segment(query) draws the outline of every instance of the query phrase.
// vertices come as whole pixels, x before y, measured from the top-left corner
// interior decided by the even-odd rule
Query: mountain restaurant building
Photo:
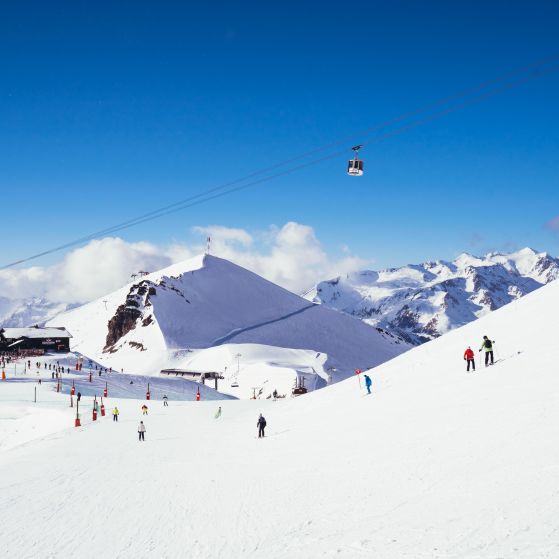
[[[44,327],[35,326],[24,328],[0,328],[0,351],[12,351],[27,350],[59,352],[69,352],[71,335],[64,327]]]

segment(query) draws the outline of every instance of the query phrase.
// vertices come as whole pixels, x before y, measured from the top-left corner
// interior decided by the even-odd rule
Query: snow
[[[0,326],[9,327],[25,327],[37,324],[42,324],[53,317],[75,306],[64,303],[53,302],[41,297],[35,297],[28,299],[9,298],[0,296]]]
[[[0,427],[3,433],[12,425],[0,466],[0,507],[5,513],[0,524],[0,554],[24,559],[109,556],[122,558],[157,557],[284,559],[290,558],[477,559],[551,559],[559,556],[558,522],[559,510],[559,389],[556,309],[559,304],[559,282],[554,282],[482,318],[412,350],[372,370],[373,394],[367,397],[355,377],[299,398],[210,402],[171,402],[168,408],[153,401],[146,421],[146,442],[139,443],[136,432],[142,401],[108,398],[109,407],[116,404],[122,412],[118,424],[106,417],[93,424],[90,417],[91,401],[85,397],[83,427],[72,428],[73,410],[67,407],[67,396],[42,393],[37,405],[30,404],[31,383],[0,382]],[[478,348],[484,333],[496,340],[496,365],[467,375],[461,355],[467,345]],[[30,424],[40,423],[45,432],[13,429],[13,423],[24,419],[30,409],[35,415]],[[268,423],[266,439],[255,439],[257,414],[264,413]],[[223,416],[213,418],[219,404]],[[62,427],[57,411],[66,418]]]
[[[233,346],[245,346],[244,353],[252,368],[244,367],[238,378],[240,389],[230,392],[245,397],[252,395],[254,387],[289,392],[297,377],[310,368],[308,388],[324,386],[330,376],[337,381],[352,374],[355,369],[377,365],[409,349],[409,344],[396,337],[365,324],[361,321],[308,301],[226,260],[205,255],[151,274],[98,300],[60,315],[52,320],[52,324],[64,324],[73,335],[72,348],[106,366],[156,376],[164,368],[186,368],[192,356],[211,371],[231,370],[235,355],[244,350]],[[108,324],[125,309],[136,314],[132,328],[107,347]],[[277,351],[289,350],[278,357]]]
[[[11,328],[3,328],[3,334],[6,339],[14,339],[22,337],[29,338],[58,338],[63,337],[72,338],[71,334],[63,327],[53,327],[43,328],[39,327],[17,328]]]
[[[491,253],[482,258],[464,253],[451,262],[437,261],[379,271],[363,271],[320,283],[305,295],[307,299],[359,318],[372,325],[380,327],[398,335],[415,344],[431,339],[463,325],[530,292],[559,277],[559,259],[527,248],[509,254]]]

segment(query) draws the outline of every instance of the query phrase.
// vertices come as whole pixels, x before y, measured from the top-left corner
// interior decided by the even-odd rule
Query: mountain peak
[[[415,343],[423,342],[469,322],[484,314],[518,298],[559,277],[559,260],[528,247],[513,253],[505,254],[495,252],[479,257],[465,252],[457,256],[453,262],[426,262],[421,265],[408,265],[380,273],[378,280],[374,279],[366,284],[348,281],[335,286],[322,281],[309,299],[355,316],[371,324],[387,329]]]

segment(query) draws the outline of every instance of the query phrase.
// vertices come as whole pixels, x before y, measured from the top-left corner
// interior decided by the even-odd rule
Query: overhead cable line
[[[300,170],[343,155],[347,150],[333,152],[326,155],[255,180],[249,180],[258,176],[346,142],[350,137],[349,136],[267,167],[263,168],[243,177],[230,181],[202,192],[139,216],[19,260],[0,266],[0,270],[8,268],[81,244],[99,237],[117,232],[239,191],[295,172]],[[430,113],[425,117],[376,137],[368,141],[362,142],[362,146],[375,144],[437,119],[532,80],[559,70],[559,55],[554,55],[507,73],[428,104],[351,135],[353,139],[357,134],[369,135],[415,116],[422,114],[455,100],[466,99],[442,110]],[[489,85],[503,84],[488,90]],[[556,65],[545,66],[553,61]],[[478,95],[470,95],[480,91]]]

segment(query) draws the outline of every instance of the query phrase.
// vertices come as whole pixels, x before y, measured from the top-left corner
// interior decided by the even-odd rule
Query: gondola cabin
[[[351,159],[348,163],[348,175],[355,176],[362,176],[363,174],[363,161],[358,159]]]
[[[351,176],[363,176],[363,161],[358,158],[358,153],[362,145],[358,145],[351,148],[355,153],[354,158],[348,161],[348,168],[347,173]]]

